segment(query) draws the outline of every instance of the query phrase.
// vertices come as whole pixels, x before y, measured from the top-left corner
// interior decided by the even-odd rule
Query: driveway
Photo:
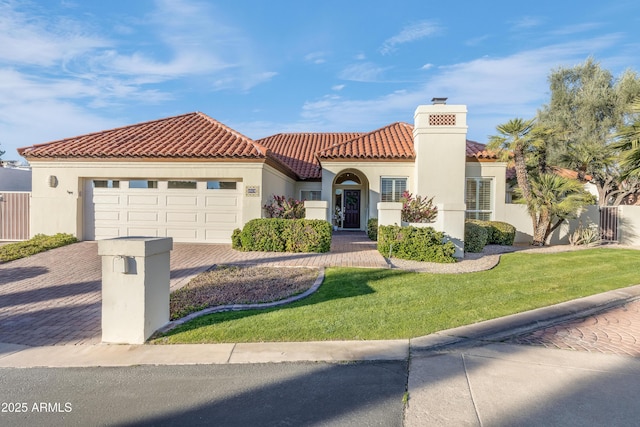
[[[101,263],[96,242],[82,242],[0,265],[0,342],[33,346],[95,344],[101,341]],[[171,254],[171,288],[176,289],[186,284],[194,276],[216,264],[259,264],[269,266],[320,266],[387,267],[386,260],[375,250],[375,243],[368,240],[363,233],[342,232],[334,234],[331,253],[323,254],[301,254],[258,252],[240,252],[232,250],[229,245],[191,244],[176,243]],[[610,353],[638,357],[640,353],[640,301],[632,301],[623,306],[512,339],[513,343],[592,352]]]
[[[101,337],[101,260],[97,253],[98,242],[82,242],[0,265],[0,342],[34,346],[90,344],[100,343]],[[371,242],[364,234],[343,232],[334,235],[331,252],[324,254],[307,254],[239,252],[231,249],[229,245],[195,244],[176,243],[171,254],[171,274],[170,285],[172,290],[185,285],[192,277],[216,264],[260,264],[268,266],[349,266],[386,268],[387,264],[383,257],[377,252],[375,242]]]

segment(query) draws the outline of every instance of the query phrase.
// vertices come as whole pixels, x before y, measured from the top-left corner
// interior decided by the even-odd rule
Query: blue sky
[[[19,159],[15,148],[198,110],[255,139],[281,132],[320,131],[370,131],[396,121],[413,122],[414,109],[436,97],[449,97],[449,103],[468,105],[469,138],[484,143],[496,126],[514,117],[530,118],[549,98],[547,78],[551,70],[583,63],[591,55],[617,77],[626,69],[640,70],[640,3],[636,0],[591,1],[539,1],[527,4],[510,1],[376,1],[238,0],[228,1],[180,0],[56,0],[26,1],[0,0],[0,147],[7,152],[3,159]]]

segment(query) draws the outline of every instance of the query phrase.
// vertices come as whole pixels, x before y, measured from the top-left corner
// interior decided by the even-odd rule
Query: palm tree
[[[537,218],[537,224],[534,223],[533,245],[543,246],[551,233],[567,219],[576,217],[582,207],[590,202],[592,197],[584,188],[583,184],[579,180],[565,178],[553,173],[545,173],[532,176],[530,182],[532,199],[527,205],[529,211],[532,216]]]
[[[532,141],[529,134],[534,127],[535,119],[525,120],[520,118],[510,119],[507,123],[496,126],[496,130],[500,133],[497,135],[491,136],[487,147],[492,150],[496,150],[501,153],[504,159],[512,155],[515,169],[517,182],[524,200],[529,200],[531,196],[530,186],[527,175],[526,156],[526,152],[530,149]]]
[[[631,111],[635,116],[635,120],[630,124],[622,127],[620,131],[616,135],[619,139],[613,146],[621,151],[621,158],[620,162],[623,169],[623,178],[640,177],[640,117],[640,99],[638,99],[631,104]]]

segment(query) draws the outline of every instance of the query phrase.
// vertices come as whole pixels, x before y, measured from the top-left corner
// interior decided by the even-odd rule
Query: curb
[[[481,341],[492,342],[501,341],[508,337],[527,333],[573,319],[585,317],[632,301],[640,298],[640,284],[634,286],[618,289],[549,306],[472,324],[437,332],[433,334],[416,338],[410,340],[410,351],[414,353],[442,350],[446,347],[465,343],[469,341]]]

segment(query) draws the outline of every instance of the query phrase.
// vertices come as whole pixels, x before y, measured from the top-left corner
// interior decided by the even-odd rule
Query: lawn
[[[515,253],[502,256],[500,264],[492,270],[465,274],[429,274],[377,269],[327,268],[325,281],[317,293],[303,300],[280,308],[263,310],[219,313],[198,318],[154,340],[155,343],[195,343],[399,339],[426,335],[437,331],[520,312],[640,283],[640,250],[598,248],[579,251],[548,254]]]

